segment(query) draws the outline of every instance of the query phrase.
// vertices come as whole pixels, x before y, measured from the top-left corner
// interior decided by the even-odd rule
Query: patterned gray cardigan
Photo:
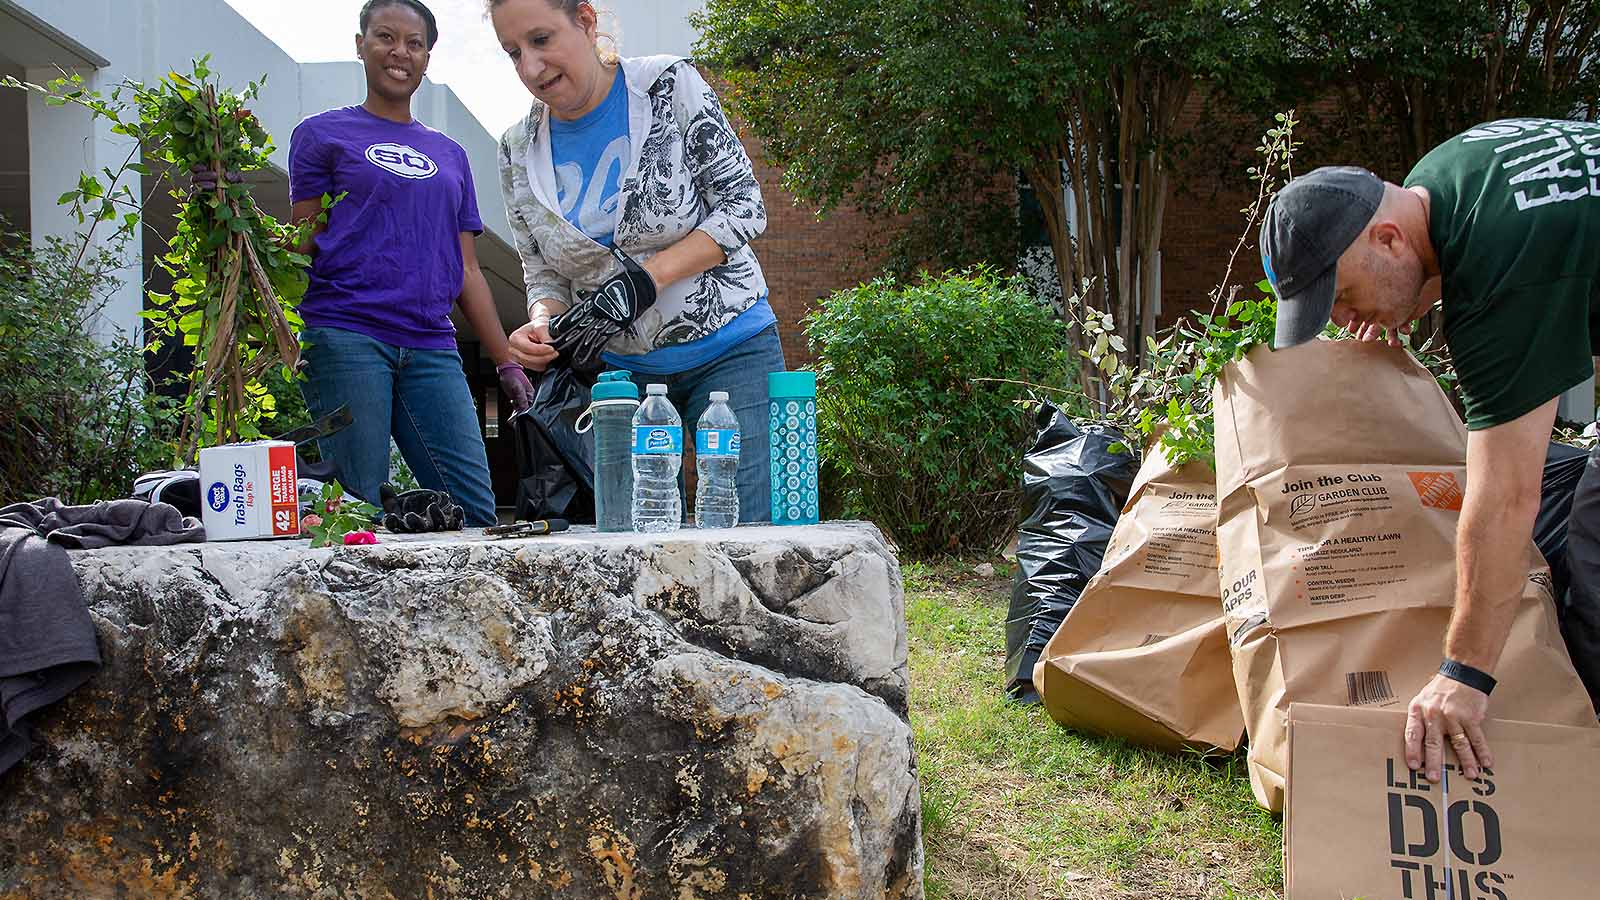
[[[618,354],[639,354],[704,338],[746,310],[768,293],[764,275],[748,243],[766,228],[766,212],[750,160],[725,116],[716,95],[689,61],[673,55],[622,59],[627,86],[632,157],[622,173],[615,237],[618,246],[641,262],[699,229],[722,248],[726,261],[699,275],[661,288],[658,300],[630,329],[614,337],[605,349]],[[546,297],[571,305],[575,291],[591,291],[620,268],[607,251],[562,217],[556,194],[546,105],[536,99],[529,114],[505,133],[499,144],[499,169],[510,225],[521,258],[528,306]]]

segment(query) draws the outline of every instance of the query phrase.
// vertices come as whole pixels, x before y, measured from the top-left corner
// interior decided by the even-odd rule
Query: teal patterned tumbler
[[[795,525],[816,524],[819,518],[818,458],[816,423],[816,378],[813,372],[769,373],[771,480],[771,521],[777,525]]]

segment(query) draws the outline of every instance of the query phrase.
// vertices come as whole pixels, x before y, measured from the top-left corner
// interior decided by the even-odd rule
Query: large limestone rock
[[[493,542],[474,534],[317,551],[300,542],[115,549],[74,554],[107,662],[101,675],[41,719],[41,746],[0,781],[0,898],[512,898],[920,898],[922,871],[916,767],[906,715],[906,641],[899,570],[878,532],[864,525],[801,529],[755,528],[656,537],[588,534]]]

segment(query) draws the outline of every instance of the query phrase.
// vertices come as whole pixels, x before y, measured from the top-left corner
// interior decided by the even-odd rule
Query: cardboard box
[[[209,541],[241,540],[299,536],[297,461],[294,444],[282,441],[261,441],[204,448],[199,453],[199,466],[203,521]]]
[[[1174,469],[1156,443],[1149,450],[1111,537],[1102,567],[1041,653],[1032,678],[1044,705],[1054,720],[1068,727],[1116,736],[1159,749],[1235,750],[1244,734],[1244,721],[1233,680],[1219,594],[1217,564],[1215,475],[1202,461]]]
[[[1472,782],[1462,778],[1447,744],[1445,777],[1436,785],[1407,769],[1403,751],[1404,712],[1295,703],[1289,709],[1290,778],[1284,827],[1286,900],[1361,898],[1365,900],[1552,900],[1595,896],[1600,884],[1600,854],[1594,853],[1594,819],[1600,800],[1600,730],[1497,720],[1484,726],[1497,765]]]

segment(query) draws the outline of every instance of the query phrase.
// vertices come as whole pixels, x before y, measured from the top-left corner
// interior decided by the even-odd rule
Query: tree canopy
[[[1089,279],[1092,304],[1115,314],[1121,333],[1137,337],[1153,328],[1156,261],[1180,117],[1197,83],[1212,83],[1247,92],[1280,52],[1256,3],[1234,0],[954,0],[933,5],[917,0],[710,0],[696,22],[701,31],[700,58],[729,81],[731,107],[748,121],[797,197],[824,210],[849,202],[874,215],[905,217],[896,248],[899,261],[948,263],[987,258],[1008,265],[1015,257],[1015,198],[1008,181],[1019,171],[1035,188],[1063,286],[1070,290]]]
[[[698,18],[700,58],[729,82],[728,105],[748,122],[795,196],[823,211],[848,203],[891,223],[894,268],[989,261],[1009,267],[1020,249],[1014,180],[1019,174],[1034,188],[1064,290],[1086,289],[1089,306],[1111,313],[1133,351],[1154,331],[1163,218],[1182,152],[1198,144],[1246,147],[1279,109],[1299,107],[1305,124],[1299,132],[1314,158],[1360,163],[1397,179],[1432,145],[1481,120],[1510,115],[1594,117],[1600,90],[1600,0],[943,0],[709,0]]]
[[[1480,122],[1507,117],[1595,118],[1600,108],[1600,0],[1282,0],[1277,5],[1288,65],[1274,70],[1274,86],[1281,103],[1307,104],[1312,99],[1333,99],[1331,113],[1307,112],[1305,133],[1318,155],[1340,155],[1397,180],[1433,146]]]

